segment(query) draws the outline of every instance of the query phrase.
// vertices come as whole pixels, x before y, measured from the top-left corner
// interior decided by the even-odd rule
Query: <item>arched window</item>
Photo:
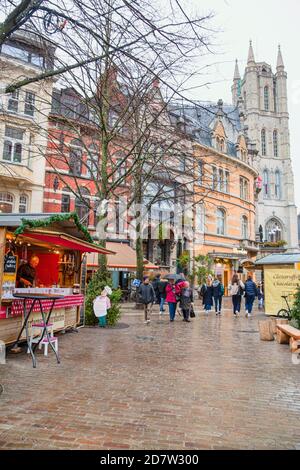
[[[266,136],[266,130],[264,129],[262,129],[261,134],[261,147],[262,155],[265,156],[266,156],[267,151]]]
[[[248,239],[248,218],[245,216],[243,216],[242,219],[242,239]]]
[[[217,210],[217,234],[219,235],[223,235],[225,234],[226,216],[225,210],[220,208],[218,209]]]
[[[278,242],[282,240],[283,238],[283,231],[282,224],[276,219],[271,219],[266,225],[266,233],[267,241],[272,242]]]
[[[267,169],[265,169],[263,173],[263,188],[264,196],[265,198],[269,197],[269,173]]]
[[[281,175],[279,170],[276,170],[275,175],[275,198],[277,199],[281,199]]]
[[[88,152],[88,154],[86,162],[86,177],[90,178],[97,179],[98,173],[99,150],[98,146],[94,144],[93,144],[89,147]]]
[[[82,143],[79,139],[75,139],[70,142],[69,163],[69,173],[75,176],[81,176],[82,172]]]
[[[220,151],[223,152],[224,152],[225,148],[224,140],[222,138],[220,141]]]
[[[273,135],[273,147],[274,157],[278,157],[278,134],[277,130],[274,130]]]
[[[270,87],[266,86],[264,88],[264,109],[265,111],[269,111],[269,88]]]
[[[90,200],[87,196],[91,195],[90,194],[89,190],[85,187],[81,187],[80,190],[81,196],[77,196],[75,200],[75,210],[79,218],[81,223],[85,225],[89,225]]]
[[[19,198],[19,213],[26,213],[28,208],[28,199],[27,195],[22,194]]]
[[[14,196],[9,193],[4,192],[0,192],[0,213],[11,213],[13,212]]]

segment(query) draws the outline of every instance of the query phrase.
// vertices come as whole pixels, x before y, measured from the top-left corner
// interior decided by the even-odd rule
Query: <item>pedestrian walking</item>
[[[139,290],[139,297],[142,304],[144,304],[144,314],[145,324],[149,324],[151,316],[153,304],[155,301],[155,293],[153,287],[150,283],[149,277],[145,277],[143,283],[140,285]]]
[[[246,312],[245,315],[247,317],[251,317],[252,313],[253,305],[254,301],[257,296],[258,292],[257,287],[255,283],[252,278],[252,276],[249,272],[247,279],[245,283],[245,308]]]
[[[261,310],[263,309],[264,301],[263,287],[262,284],[258,284],[257,289],[258,307],[259,310]]]
[[[175,318],[177,302],[178,302],[177,295],[179,295],[180,289],[177,284],[176,286],[175,284],[175,280],[171,278],[166,287],[166,302],[168,303],[169,309],[170,321],[173,322]]]
[[[213,292],[212,281],[211,277],[208,277],[207,281],[202,285],[199,293],[202,298],[203,304],[205,311],[206,315],[208,315],[212,308],[213,304]]]
[[[159,283],[158,284],[158,288],[160,295],[160,315],[162,315],[165,310],[164,306],[166,299],[166,286],[168,285],[168,281],[165,279],[160,279]]]
[[[152,283],[153,288],[155,293],[156,301],[155,303],[159,305],[160,305],[161,297],[159,289],[160,277],[162,276],[159,274],[158,273]]]
[[[108,296],[112,294],[112,290],[109,286],[105,286],[105,287],[99,296],[96,297],[93,302],[93,308],[95,316],[98,318],[98,326],[104,328],[106,327],[106,318],[108,310],[111,308],[111,304],[110,300]]]
[[[213,294],[215,309],[216,315],[221,315],[222,304],[222,300],[224,293],[224,287],[220,279],[219,279],[216,275],[212,284],[213,290]]]
[[[238,274],[235,273],[232,278],[231,283],[229,286],[229,291],[232,298],[233,309],[233,313],[235,317],[240,314],[241,305],[241,301],[242,297],[245,287],[244,283],[239,279]]]
[[[191,310],[193,307],[193,291],[188,281],[186,281],[182,284],[180,284],[180,306],[182,310],[183,314],[183,321],[187,322],[191,322],[190,317]]]

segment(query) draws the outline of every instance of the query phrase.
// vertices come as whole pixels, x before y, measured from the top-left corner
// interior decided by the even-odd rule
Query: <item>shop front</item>
[[[240,274],[241,278],[244,278],[246,272],[243,267],[243,263],[246,258],[246,253],[222,253],[212,252],[207,254],[215,261],[212,267],[213,274],[221,277],[225,290],[225,296],[230,295],[228,290],[233,274],[236,272]]]
[[[51,317],[51,321],[54,325],[54,331],[62,330],[71,327],[75,327],[84,322],[84,297],[86,285],[86,253],[96,253],[113,254],[111,250],[104,249],[94,244],[85,228],[80,225],[76,214],[6,214],[0,216],[0,292],[1,296],[0,311],[0,340],[8,344],[14,342],[22,326],[23,301],[15,298],[13,294],[24,295],[30,294],[39,295],[53,295],[62,296],[56,302]],[[30,329],[31,323],[42,319],[38,301],[34,307],[28,325]],[[48,310],[51,302],[46,299],[41,301],[43,309]],[[24,333],[21,339],[26,338]]]
[[[106,245],[107,249],[115,253],[117,255],[107,255],[107,267],[111,274],[113,287],[115,288],[119,288],[123,291],[125,300],[130,290],[132,281],[135,277],[137,267],[136,262],[136,252],[128,243],[122,242],[107,242]],[[90,253],[87,258],[87,262],[88,276],[91,276],[93,272],[98,269],[98,256],[94,253]],[[159,266],[154,265],[146,260],[144,260],[144,275],[152,275],[159,271]]]

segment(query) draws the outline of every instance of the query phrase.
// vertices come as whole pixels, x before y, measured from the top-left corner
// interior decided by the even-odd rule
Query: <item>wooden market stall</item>
[[[300,253],[281,253],[279,254],[271,254],[255,262],[257,268],[261,268],[263,270],[262,277],[264,290],[265,312],[268,315],[278,315],[279,310],[287,308],[286,300],[283,298],[286,297],[291,308],[294,301],[294,295],[296,291],[297,285],[300,285]]]
[[[26,294],[54,294],[64,296],[56,302],[51,318],[55,331],[77,326],[83,322],[84,308],[84,298],[86,283],[86,253],[92,253],[113,254],[113,252],[94,244],[92,239],[86,228],[80,224],[76,213],[68,214],[0,214],[0,293],[1,297],[0,310],[0,340],[8,344],[15,341],[22,325],[22,314],[23,310],[22,301],[13,297],[13,293]],[[20,283],[20,266],[28,266],[32,258],[38,259],[38,264],[34,271],[35,275],[34,284],[26,287]],[[41,319],[38,305],[33,311],[31,322]],[[44,300],[43,308],[48,308],[47,301]]]

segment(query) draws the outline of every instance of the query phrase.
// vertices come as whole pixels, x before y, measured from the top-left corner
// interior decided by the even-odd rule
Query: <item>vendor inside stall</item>
[[[37,255],[32,255],[27,263],[24,264],[20,266],[17,272],[16,281],[16,286],[20,288],[23,288],[32,287],[35,285],[36,277],[36,269],[39,263],[39,259]]]

